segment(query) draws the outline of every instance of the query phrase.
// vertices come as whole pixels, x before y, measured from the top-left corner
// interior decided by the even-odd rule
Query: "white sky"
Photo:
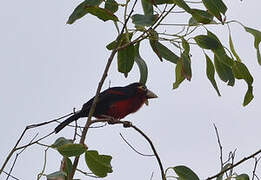
[[[95,92],[109,54],[104,45],[115,39],[116,31],[111,21],[104,23],[89,15],[72,25],[66,25],[67,18],[80,1],[35,1],[31,0],[21,1],[0,1],[0,16],[1,20],[0,37],[0,80],[1,84],[0,97],[1,116],[0,137],[1,142],[0,161],[1,165],[22,132],[26,125],[50,120],[71,112],[73,107],[80,108]],[[205,60],[201,50],[194,47],[192,51],[193,78],[191,82],[185,82],[176,90],[172,90],[172,84],[175,80],[174,66],[166,61],[161,63],[148,47],[143,46],[141,54],[149,66],[149,77],[147,86],[157,94],[160,98],[150,101],[150,106],[145,106],[138,112],[125,118],[141,128],[153,141],[163,162],[164,167],[175,166],[183,164],[193,169],[202,179],[217,173],[219,169],[219,151],[213,126],[214,122],[219,130],[224,151],[225,158],[229,152],[237,148],[236,161],[260,149],[261,123],[259,118],[261,102],[261,68],[256,61],[256,51],[253,46],[253,36],[245,32],[241,26],[234,24],[231,27],[235,47],[244,63],[248,66],[254,78],[254,100],[246,107],[241,106],[246,89],[246,84],[242,81],[237,81],[234,88],[228,87],[222,81],[217,80],[222,96],[218,97],[205,75]],[[112,165],[114,172],[104,179],[130,179],[149,179],[153,171],[155,179],[159,179],[160,174],[156,159],[152,157],[142,157],[133,152],[123,141],[119,135],[120,131],[140,152],[151,154],[150,148],[142,137],[131,129],[124,129],[120,126],[106,127],[89,131],[86,143],[90,149],[98,150],[102,154],[113,155]],[[261,30],[260,11],[261,1],[257,0],[242,2],[238,1],[226,2],[228,7],[227,20],[236,19],[247,26]],[[13,171],[13,175],[23,180],[34,179],[43,167],[44,147],[34,146],[25,151],[19,159]],[[116,61],[114,61],[104,86],[106,89],[111,79],[111,86],[124,85],[138,80],[139,76],[136,66],[127,79],[117,72]],[[59,170],[61,156],[54,150],[48,150],[46,174]],[[38,132],[43,135],[52,131],[56,124],[32,130],[24,144]],[[45,143],[50,144],[61,135],[71,139],[73,130],[67,127],[62,132],[47,139]],[[252,160],[235,169],[237,173],[252,173],[254,161]],[[216,32],[218,37],[228,43],[227,27],[222,27]],[[261,177],[261,165],[256,171]],[[85,166],[82,162],[81,169],[86,170]],[[12,161],[10,161],[6,171],[10,168]],[[2,174],[0,180],[6,176]],[[84,123],[84,118],[79,121]]]

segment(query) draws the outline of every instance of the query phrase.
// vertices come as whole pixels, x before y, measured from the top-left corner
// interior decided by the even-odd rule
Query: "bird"
[[[145,86],[141,83],[135,82],[123,87],[112,87],[105,90],[99,94],[98,99],[95,110],[93,116],[97,118],[108,117],[119,120],[122,119],[128,115],[137,111],[145,104],[148,105],[148,99],[159,97]],[[59,132],[66,126],[72,122],[84,117],[88,117],[94,98],[91,99],[82,106],[81,110],[78,111],[58,125],[55,129],[55,133]]]

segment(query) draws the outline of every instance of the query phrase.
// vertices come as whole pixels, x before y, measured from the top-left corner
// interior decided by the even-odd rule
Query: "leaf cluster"
[[[175,65],[175,81],[173,84],[173,89],[177,89],[184,80],[192,81],[192,69],[191,65],[193,61],[190,52],[191,46],[197,46],[204,50],[206,62],[206,75],[219,96],[221,95],[215,76],[216,72],[221,81],[225,82],[228,86],[234,86],[236,79],[245,81],[247,85],[247,89],[242,106],[248,105],[253,100],[253,77],[245,64],[243,63],[235,49],[232,39],[230,29],[229,30],[229,49],[225,47],[214,33],[207,29],[207,25],[229,24],[226,20],[227,5],[221,0],[203,0],[202,3],[203,8],[194,7],[183,0],[140,0],[143,9],[143,13],[138,13],[131,16],[132,24],[136,29],[132,29],[128,24],[125,28],[125,33],[121,34],[105,47],[109,50],[117,49],[117,59],[118,71],[128,78],[128,74],[133,68],[135,62],[140,70],[140,82],[146,84],[148,76],[148,67],[146,62],[139,51],[141,41],[148,39],[151,49],[161,62],[165,60]],[[67,21],[68,24],[72,24],[77,20],[88,14],[90,14],[104,21],[112,21],[118,30],[118,24],[122,24],[120,16],[120,8],[124,9],[123,20],[126,20],[128,4],[131,2],[127,0],[125,4],[121,4],[115,0],[86,0],[77,6]],[[156,28],[162,25],[162,22],[166,16],[176,16],[171,10],[176,7],[182,9],[186,14],[191,15],[187,25],[183,25],[187,32],[185,34],[175,33],[168,35],[172,38],[166,38],[167,34],[158,32]],[[255,29],[243,26],[246,31],[253,35],[255,39],[254,46],[257,51],[257,55],[258,63],[261,64],[261,58],[259,49],[259,45],[261,41],[261,32]],[[199,33],[193,37],[194,30],[204,26],[207,32],[206,34]],[[209,51],[213,54],[213,58],[205,52]],[[171,48],[166,46],[166,42],[173,46]],[[172,6],[171,8],[167,9],[168,6]],[[117,41],[120,41],[117,46]],[[165,43],[160,42],[165,41]]]
[[[72,142],[72,140],[67,139],[63,137],[60,137],[50,146],[55,149],[62,155],[64,160],[64,164],[61,169],[61,170],[47,175],[47,179],[54,179],[61,178],[67,180],[68,180],[72,172],[72,162],[70,158],[73,157],[77,157],[83,155],[81,154],[85,154],[85,161],[87,166],[91,172],[91,173],[88,174],[93,174],[98,177],[103,178],[101,177],[106,177],[108,173],[112,173],[112,168],[111,163],[112,157],[108,155],[101,155],[95,150],[89,150],[82,144],[76,144]]]

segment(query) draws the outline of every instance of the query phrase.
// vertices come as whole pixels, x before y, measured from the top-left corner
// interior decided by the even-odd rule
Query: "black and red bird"
[[[128,114],[136,112],[144,103],[148,106],[148,99],[153,98],[158,98],[152,91],[148,90],[146,86],[139,83],[133,83],[123,87],[116,87],[110,88],[100,93],[93,117],[100,118],[105,116],[108,117],[108,116],[115,119],[121,119],[128,115]],[[60,124],[55,128],[55,133],[57,133],[70,123],[83,117],[88,117],[88,115],[94,99],[94,97],[83,105],[81,110],[77,112],[73,115],[68,118]]]

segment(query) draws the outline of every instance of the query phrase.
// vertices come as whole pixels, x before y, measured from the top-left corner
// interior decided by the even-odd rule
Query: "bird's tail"
[[[57,133],[63,129],[63,128],[72,122],[77,120],[81,117],[82,117],[81,113],[79,112],[71,116],[58,125],[55,129],[55,133]]]

